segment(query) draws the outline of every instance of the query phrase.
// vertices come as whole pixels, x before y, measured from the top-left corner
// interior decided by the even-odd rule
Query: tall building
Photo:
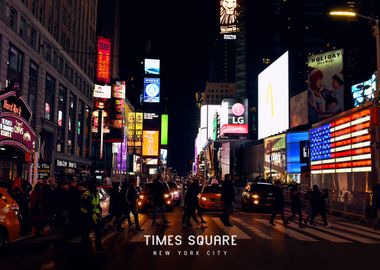
[[[83,1],[68,0],[64,1],[28,1],[0,0],[0,82],[2,93],[9,92],[16,90],[18,96],[29,105],[32,115],[30,120],[22,119],[24,126],[35,132],[35,140],[32,148],[24,148],[25,141],[13,134],[9,134],[10,139],[0,138],[0,143],[3,149],[0,154],[0,179],[13,179],[17,174],[31,179],[32,171],[41,173],[37,177],[55,175],[60,178],[74,176],[88,177],[91,165],[90,155],[91,141],[90,124],[91,126],[92,94],[94,87],[94,81],[96,53],[96,30],[97,0]],[[8,154],[12,152],[10,160]],[[33,155],[39,159],[32,159]],[[37,161],[39,168],[37,172]]]

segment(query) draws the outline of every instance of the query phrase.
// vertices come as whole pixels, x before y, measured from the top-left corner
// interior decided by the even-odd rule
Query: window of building
[[[17,10],[13,7],[11,7],[10,16],[10,26],[13,30],[17,31],[17,23],[18,15]]]
[[[45,119],[52,121],[53,119],[54,106],[55,88],[55,79],[48,74],[46,75],[45,90],[45,98],[44,115]]]
[[[75,133],[76,129],[75,125],[76,105],[76,96],[74,96],[71,92],[70,97],[69,111],[68,130],[68,141],[67,139],[68,147],[68,153],[75,154]]]
[[[9,54],[8,66],[8,70],[7,79],[10,81],[17,81],[20,85],[21,88],[22,81],[23,75],[22,77],[23,67],[23,54],[22,52],[12,45],[10,45]]]
[[[37,1],[36,0],[32,0],[32,13],[35,17],[37,13]]]
[[[21,16],[20,19],[19,33],[20,37],[24,38],[25,37],[26,29],[26,22],[25,18]]]
[[[84,103],[85,102],[81,101],[79,103],[78,113],[77,130],[77,156],[82,156],[83,146],[84,127],[85,119],[85,108]]]
[[[42,23],[40,24],[44,24],[44,11],[42,7],[40,7],[39,12],[39,21]]]
[[[32,61],[30,61],[29,72],[28,92],[28,104],[30,107],[32,111],[32,126],[35,127],[35,123],[36,115],[35,116],[36,108],[36,101],[38,85],[38,65]]]
[[[34,49],[36,49],[37,39],[37,33],[35,29],[33,28],[31,28],[30,37],[30,46]]]
[[[58,97],[58,115],[57,122],[58,126],[57,135],[57,141],[56,150],[59,152],[64,152],[65,131],[66,127],[66,108],[67,92],[67,88],[60,84],[59,88]]]

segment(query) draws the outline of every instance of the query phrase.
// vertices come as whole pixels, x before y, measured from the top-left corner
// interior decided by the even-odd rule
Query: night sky
[[[150,39],[152,55],[161,59],[161,100],[167,99],[167,112],[169,116],[169,142],[168,165],[174,168],[181,173],[186,173],[191,170],[190,161],[194,156],[194,142],[199,121],[195,101],[195,92],[204,90],[205,84],[208,78],[209,56],[209,48],[217,33],[217,11],[215,1],[195,0],[188,3],[183,1],[162,1],[141,0],[137,1],[121,1],[121,35],[120,58],[120,77],[127,78],[133,76],[139,80],[143,68],[140,63],[145,55],[146,44]],[[140,91],[136,93],[128,93],[133,106]]]

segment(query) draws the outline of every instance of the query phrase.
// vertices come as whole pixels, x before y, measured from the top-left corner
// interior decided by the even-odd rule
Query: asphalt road
[[[233,218],[234,227],[225,227],[218,218],[219,213],[204,213],[207,225],[187,228],[181,226],[182,209],[178,207],[171,213],[167,213],[168,219],[172,222],[167,226],[152,226],[150,214],[141,214],[141,223],[145,231],[141,232],[129,231],[127,227],[123,233],[117,233],[109,226],[103,237],[103,243],[106,250],[100,253],[94,253],[81,247],[79,236],[55,235],[21,241],[0,252],[0,269],[156,269],[266,269],[310,269],[323,270],[328,269],[337,270],[364,269],[373,268],[379,266],[380,233],[358,223],[335,217],[329,217],[329,227],[324,227],[318,219],[316,227],[299,228],[296,223],[291,223],[286,229],[278,218],[274,227],[268,223],[269,214],[235,211]],[[208,240],[212,239],[216,241],[210,245],[191,245],[193,239],[205,240],[207,235]],[[145,235],[167,243],[146,242]],[[223,239],[223,234],[225,241],[223,246],[217,241]]]

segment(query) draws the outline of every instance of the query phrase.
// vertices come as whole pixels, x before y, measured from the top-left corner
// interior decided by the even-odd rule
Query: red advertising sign
[[[13,114],[7,112],[3,112],[0,116],[0,145],[12,145],[22,149],[26,152],[33,152],[34,148],[35,139],[36,137],[35,133],[30,126],[24,119]]]
[[[111,43],[110,39],[99,36],[98,39],[98,47],[97,68],[97,81],[107,83],[111,82],[110,81],[110,73],[111,51]]]

